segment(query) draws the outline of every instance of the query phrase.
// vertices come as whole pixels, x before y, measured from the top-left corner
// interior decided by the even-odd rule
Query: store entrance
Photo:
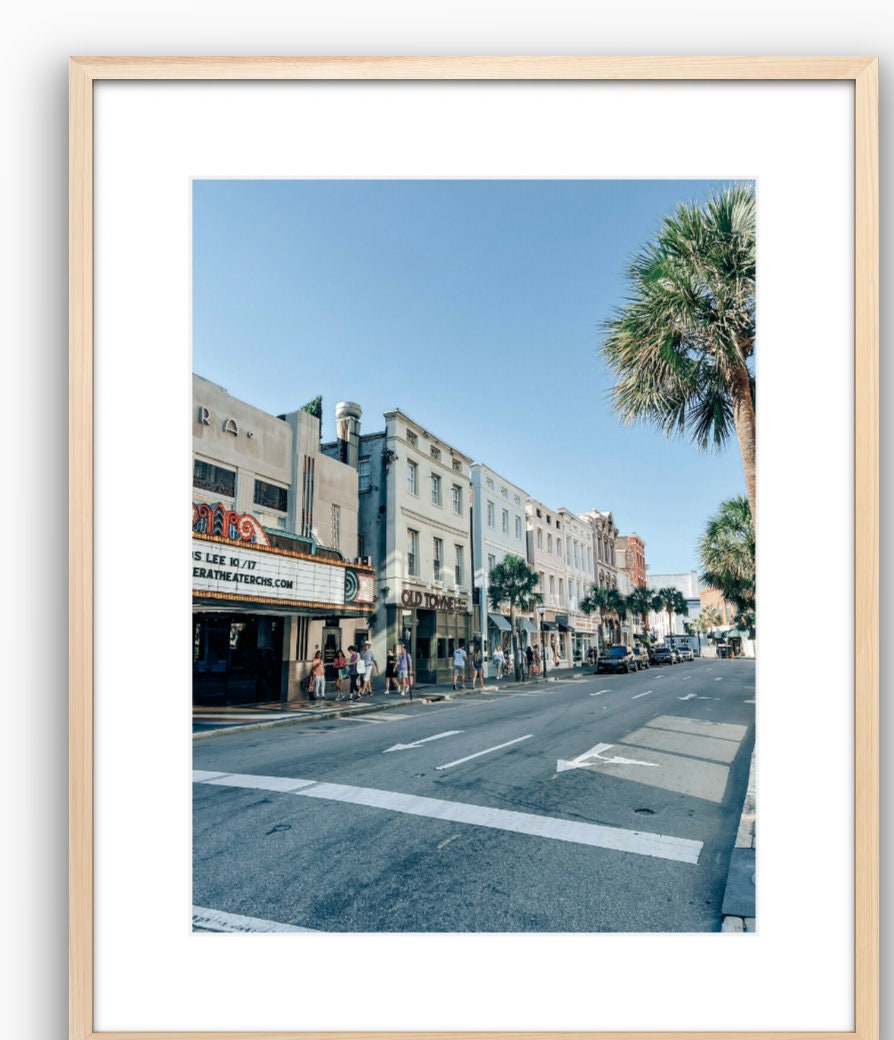
[[[214,706],[247,705],[281,700],[283,619],[279,617],[248,615],[204,614],[194,614],[193,703],[197,705]]]

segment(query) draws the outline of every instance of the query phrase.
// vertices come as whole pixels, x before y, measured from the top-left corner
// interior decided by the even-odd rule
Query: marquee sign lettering
[[[269,540],[260,523],[255,517],[249,514],[239,514],[233,510],[227,508],[221,503],[210,505],[203,503],[193,503],[193,519],[192,530],[196,533],[222,537],[237,541],[242,541],[260,545],[269,546]]]

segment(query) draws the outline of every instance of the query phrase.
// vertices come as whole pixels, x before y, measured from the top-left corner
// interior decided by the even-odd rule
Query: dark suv
[[[672,664],[676,663],[676,658],[672,649],[665,645],[655,646],[651,651],[651,662],[656,665],[665,664]]]
[[[638,670],[637,660],[630,648],[624,645],[613,645],[603,650],[604,651],[598,656],[596,670],[597,674],[606,671],[630,672]]]

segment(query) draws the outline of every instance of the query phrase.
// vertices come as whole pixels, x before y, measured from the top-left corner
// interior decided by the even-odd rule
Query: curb
[[[756,861],[756,786],[755,753],[753,751],[751,761],[746,794],[740,818],[736,841],[732,852],[721,911],[721,932],[752,933],[756,931],[755,877]]]
[[[517,683],[512,679],[509,685],[494,685],[476,689],[460,690],[420,687],[417,694],[410,699],[399,697],[387,701],[368,703],[347,702],[344,706],[319,713],[310,709],[288,717],[272,719],[259,718],[256,722],[222,724],[213,729],[192,733],[193,741],[218,737],[233,732],[247,732],[283,726],[366,714],[391,709],[398,705],[408,705],[416,702],[431,703],[479,694],[495,693],[515,686],[535,689],[544,683],[563,682],[563,677],[546,676],[546,679],[529,680]],[[579,677],[582,673],[569,671],[568,678]],[[193,715],[193,722],[201,721],[202,715]],[[248,708],[244,714],[251,713]]]

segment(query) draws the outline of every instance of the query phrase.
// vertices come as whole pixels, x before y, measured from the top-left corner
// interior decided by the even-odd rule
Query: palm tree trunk
[[[510,600],[511,650],[512,654],[513,672],[516,682],[520,681],[520,675],[518,661],[518,640],[517,629],[516,610],[514,601]]]
[[[747,493],[751,510],[752,522],[756,524],[756,425],[750,378],[747,367],[743,364],[733,375],[730,388],[733,407],[733,413],[743,465]]]

